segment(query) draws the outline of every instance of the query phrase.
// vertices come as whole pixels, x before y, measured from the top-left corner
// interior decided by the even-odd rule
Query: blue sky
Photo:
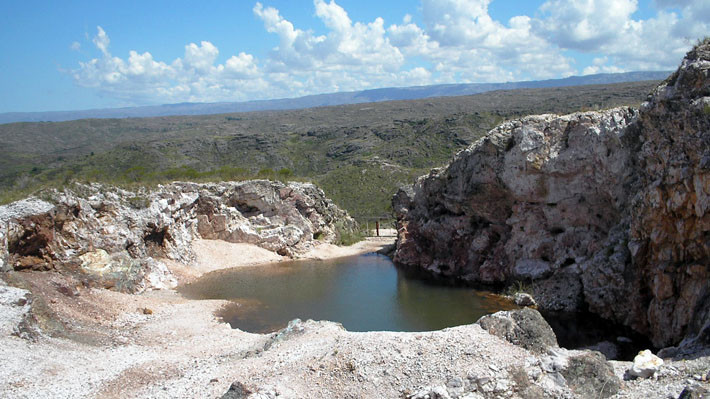
[[[710,0],[459,0],[383,1],[360,0],[246,1],[70,1],[62,2],[4,0],[0,6],[2,21],[0,28],[0,112],[64,110],[185,102],[242,101],[381,87],[463,82],[493,82],[553,78],[590,73],[674,69],[695,40],[710,32]]]

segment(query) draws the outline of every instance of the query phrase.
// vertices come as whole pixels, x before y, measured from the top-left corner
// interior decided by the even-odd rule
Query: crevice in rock
[[[252,206],[245,202],[241,201],[235,201],[233,205],[244,217],[249,217],[256,216],[262,212],[258,207]]]
[[[162,254],[165,249],[167,241],[172,240],[167,226],[161,227],[158,226],[153,223],[148,223],[148,229],[144,233],[143,240],[145,244],[147,249],[158,252]]]
[[[10,257],[14,259],[13,263],[16,270],[28,269],[41,270],[47,270],[51,269],[52,259],[50,245],[54,237],[53,227],[53,223],[49,214],[41,214],[21,221],[22,233],[8,239],[8,253]]]
[[[554,227],[549,230],[549,231],[551,235],[556,236],[564,232],[565,231],[564,228],[560,227]]]

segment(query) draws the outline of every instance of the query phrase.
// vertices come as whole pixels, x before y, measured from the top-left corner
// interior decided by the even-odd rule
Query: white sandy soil
[[[140,397],[217,397],[226,392],[233,380],[244,373],[240,365],[247,352],[257,350],[267,340],[267,336],[231,329],[228,324],[219,322],[213,315],[226,301],[187,300],[172,290],[146,292],[137,296],[102,289],[84,288],[72,279],[52,273],[30,272],[19,274],[35,297],[35,305],[48,307],[55,321],[52,329],[58,337],[42,334],[33,341],[6,334],[0,335],[0,398],[75,398],[90,397],[111,398]],[[255,266],[289,259],[253,245],[228,243],[221,241],[199,240],[193,246],[198,258],[195,266],[187,266],[167,261],[168,265],[182,283],[211,271],[231,267]],[[346,248],[320,243],[299,259],[325,259],[375,251],[391,243],[393,239],[370,239]],[[79,295],[66,294],[72,291]]]

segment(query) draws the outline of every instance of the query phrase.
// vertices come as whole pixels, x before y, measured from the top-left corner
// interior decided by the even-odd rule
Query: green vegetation
[[[148,186],[174,181],[208,181],[258,179],[312,181],[320,186],[330,198],[357,218],[378,217],[390,212],[390,198],[399,186],[412,183],[414,178],[448,162],[455,153],[471,144],[502,121],[530,114],[571,112],[580,110],[639,104],[657,82],[621,83],[623,84],[491,92],[473,96],[436,98],[410,101],[398,101],[296,110],[193,116],[117,119],[92,119],[53,123],[17,123],[0,125],[0,204],[22,198],[44,187],[61,187],[73,181],[104,182],[125,187]]]
[[[337,238],[334,242],[336,245],[347,246],[354,244],[363,240],[365,236],[362,231],[349,229],[344,227],[342,223],[336,222],[336,228]]]
[[[535,291],[533,283],[517,280],[507,287],[502,295],[509,296],[514,296],[518,293],[523,293],[532,295]]]

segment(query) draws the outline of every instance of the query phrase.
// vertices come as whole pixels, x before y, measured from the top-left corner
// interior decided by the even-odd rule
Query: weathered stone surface
[[[550,311],[561,312],[578,312],[584,309],[583,290],[580,273],[572,267],[562,270],[547,279],[536,281],[533,287],[533,295],[540,308]]]
[[[309,248],[316,235],[321,241],[330,242],[337,238],[336,221],[346,228],[354,228],[354,221],[324,196],[323,192],[312,184],[260,181],[252,181],[208,184],[175,183],[152,190],[143,189],[136,192],[95,184],[74,186],[63,191],[50,191],[42,194],[47,200],[29,199],[0,207],[0,267],[7,269],[59,270],[81,275],[86,282],[103,287],[132,292],[175,287],[176,281],[160,258],[166,258],[189,264],[196,259],[190,244],[194,238],[218,239],[233,242],[254,244],[283,255],[291,255]]]
[[[702,399],[710,397],[710,390],[700,385],[694,385],[692,386],[685,387],[681,393],[678,397],[678,399]]]
[[[514,344],[538,353],[543,353],[547,351],[549,347],[554,347],[558,346],[556,337],[552,329],[539,312],[533,309],[527,308],[510,311],[502,311],[480,318],[477,322],[482,328],[490,333],[506,340]]]
[[[650,336],[657,347],[678,343],[685,337],[699,334],[710,320],[710,192],[710,43],[704,43],[689,53],[678,70],[652,93],[639,110],[624,108],[559,116],[553,115],[532,116],[502,124],[479,141],[456,155],[450,164],[418,179],[412,188],[399,191],[392,203],[398,219],[398,242],[394,259],[397,264],[479,283],[509,283],[516,280],[529,280],[542,292],[535,296],[541,308],[553,310],[576,310],[585,307],[606,318],[624,324]]]
[[[582,113],[565,116],[548,115],[534,116],[506,123],[491,131],[488,136],[457,155],[449,166],[417,181],[409,210],[399,214],[401,243],[395,256],[397,263],[486,283],[501,282],[514,278],[527,279],[543,278],[594,254],[606,232],[620,217],[616,202],[622,198],[629,168],[628,147],[623,145],[625,128],[636,116],[636,112],[628,109],[617,109],[600,113]]]
[[[632,367],[627,372],[628,376],[632,378],[650,378],[655,376],[663,364],[663,360],[656,356],[649,350],[643,350],[634,358]]]
[[[606,398],[615,395],[619,390],[621,385],[621,381],[614,373],[613,367],[607,362],[605,357],[601,353],[592,351],[568,351],[565,355],[565,365],[560,371],[570,389],[577,397],[584,398]]]
[[[684,335],[697,334],[710,319],[707,313],[710,291],[710,211],[710,172],[707,160],[710,154],[710,45],[706,44],[688,53],[680,68],[655,90],[643,105],[639,125],[643,133],[643,144],[638,155],[642,189],[634,199],[631,210],[633,217],[629,233],[629,247],[639,248],[631,262],[640,270],[639,289],[645,293],[641,298],[645,306],[641,310],[647,314],[647,320],[638,320],[638,325],[647,322],[655,343],[667,344],[675,342]]]
[[[7,285],[0,279],[0,334],[5,335],[13,335],[27,339],[33,339],[40,333],[37,327],[31,312],[32,297],[29,291]]]
[[[529,307],[533,307],[537,306],[537,304],[535,300],[530,294],[524,293],[519,292],[514,295],[513,298],[514,303],[519,306]]]
[[[229,389],[222,397],[222,399],[246,399],[252,392],[248,389],[241,383],[237,381],[233,382]]]

